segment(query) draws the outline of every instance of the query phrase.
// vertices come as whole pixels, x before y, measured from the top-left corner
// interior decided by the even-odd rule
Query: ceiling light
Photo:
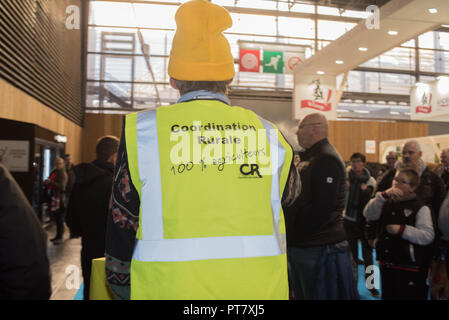
[[[429,11],[429,13],[433,14],[438,13],[438,10],[435,8],[431,8],[427,10]]]
[[[326,73],[323,71],[317,71],[317,74],[319,75],[323,75]]]
[[[400,113],[395,111],[390,111],[390,114],[393,115],[400,115]]]
[[[361,51],[365,52],[369,50],[365,47],[359,47],[358,50]]]
[[[336,60],[336,64],[344,64],[344,61],[340,60]]]
[[[354,112],[364,114],[370,113],[370,111],[366,110],[354,110]]]
[[[389,30],[388,33],[390,35],[398,35],[398,31],[393,30]]]

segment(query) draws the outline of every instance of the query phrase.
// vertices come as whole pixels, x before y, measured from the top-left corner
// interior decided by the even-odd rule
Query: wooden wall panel
[[[83,154],[82,159],[83,162],[90,162],[94,160],[96,156],[95,151],[96,141],[101,137],[105,135],[111,135],[115,136],[120,139],[122,130],[123,120],[123,115],[111,114],[95,114],[89,113],[85,115],[83,138],[83,143],[82,150]]]
[[[81,147],[83,128],[79,126],[25,93],[0,78],[0,118],[8,119],[35,124],[52,131],[67,136],[66,152],[71,154],[73,159],[74,163],[80,163],[82,155]]]
[[[379,143],[380,141],[400,139],[428,136],[428,124],[416,122],[391,122],[369,121],[330,121],[329,126],[329,139],[335,146],[345,161],[349,161],[351,155],[355,152],[360,152],[366,155],[367,162],[378,162]],[[376,154],[365,154],[365,140],[376,140]]]
[[[380,141],[388,140],[428,136],[428,126],[426,123],[406,122],[390,122],[368,121],[330,121],[329,126],[329,139],[336,147],[345,161],[349,161],[350,156],[355,152],[360,152],[365,154],[365,140],[376,140],[376,154],[367,154],[367,162],[377,162]],[[91,161],[95,159],[95,144],[97,139],[104,135],[114,135],[120,138],[121,134],[123,119],[123,115],[95,114],[85,114],[85,128],[83,134],[83,161]]]

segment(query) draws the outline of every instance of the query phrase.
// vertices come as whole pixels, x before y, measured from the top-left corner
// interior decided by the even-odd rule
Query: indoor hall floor
[[[80,260],[81,244],[81,238],[71,239],[69,229],[65,226],[63,241],[60,245],[55,245],[49,240],[56,235],[56,228],[54,224],[51,224],[45,228],[48,239],[47,248],[47,252],[50,264],[52,293],[50,300],[73,300],[82,287],[83,280],[82,276]]]

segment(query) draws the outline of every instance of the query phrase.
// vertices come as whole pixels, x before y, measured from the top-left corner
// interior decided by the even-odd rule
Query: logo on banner
[[[283,57],[284,56],[283,52],[277,51],[264,51],[263,58],[263,72],[266,73],[277,73],[282,74],[283,72],[283,68],[284,64]]]
[[[309,108],[317,110],[326,112],[327,111],[331,111],[331,105],[332,89],[328,89],[327,93],[326,94],[326,100],[325,102],[321,102],[319,101],[324,101],[324,98],[323,91],[320,86],[320,79],[317,79],[312,82],[315,86],[313,92],[314,99],[312,100],[301,100],[301,108]]]
[[[242,72],[259,72],[260,64],[260,50],[259,50],[240,49],[239,70]]]
[[[432,102],[432,93],[430,93],[429,98],[428,100],[426,93],[423,93],[422,100],[422,105],[416,107],[416,113],[422,113],[427,114],[431,113],[432,109],[431,100]]]

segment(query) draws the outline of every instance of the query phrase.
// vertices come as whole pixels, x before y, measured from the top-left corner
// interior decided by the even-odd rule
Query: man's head
[[[361,174],[363,171],[365,167],[366,162],[366,158],[365,155],[362,154],[358,152],[353,154],[352,155],[350,159],[351,163],[351,167],[353,171],[357,174]]]
[[[328,137],[328,124],[327,120],[324,115],[318,113],[314,113],[308,115],[302,119],[299,123],[297,132],[296,132],[299,145],[305,149],[309,148],[319,141],[323,139]]]
[[[441,162],[444,167],[449,167],[449,148],[445,149],[444,148],[441,152],[440,159],[441,157]]]
[[[96,149],[96,159],[102,161],[110,162],[114,164],[115,166],[119,144],[119,140],[117,137],[108,135],[110,136],[104,136],[100,138],[97,140]]]
[[[422,157],[422,153],[421,148],[419,144],[416,140],[410,140],[405,143],[402,150],[403,158],[403,163],[405,167],[410,168],[414,168],[416,169],[419,165],[419,161]]]
[[[71,155],[69,154],[65,154],[63,157],[65,162],[66,168],[70,167],[71,163]]]
[[[65,167],[65,163],[63,158],[62,157],[58,157],[55,162],[56,169],[64,169]]]
[[[386,156],[386,163],[388,168],[390,169],[394,168],[394,166],[397,160],[398,160],[398,156],[396,152],[392,151],[390,151]]]
[[[225,93],[227,85],[231,82],[235,74],[234,65],[234,59],[231,52],[229,43],[222,32],[232,26],[232,20],[228,11],[222,7],[205,0],[191,0],[180,6],[175,15],[177,30],[173,39],[168,68],[168,73],[171,78],[170,84],[182,94],[195,90],[201,89]]]

